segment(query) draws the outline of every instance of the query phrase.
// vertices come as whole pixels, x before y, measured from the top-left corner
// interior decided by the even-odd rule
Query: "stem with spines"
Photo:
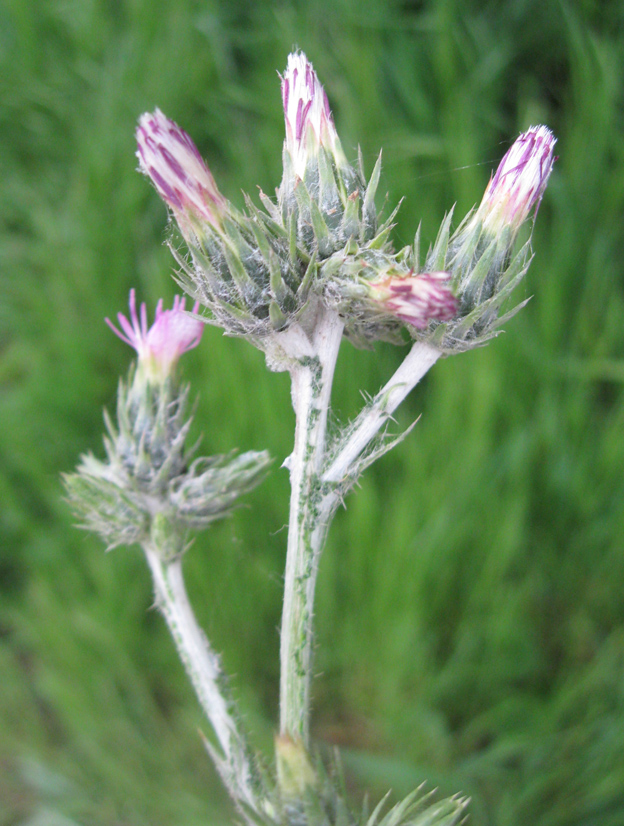
[[[258,786],[246,741],[233,714],[233,701],[228,695],[225,676],[221,668],[218,656],[212,649],[205,635],[197,622],[187,595],[182,570],[182,553],[172,556],[152,540],[142,546],[153,577],[156,603],[167,623],[179,655],[194,688],[201,706],[210,722],[218,744],[217,748],[206,740],[208,750],[229,793],[245,814],[250,810],[257,811],[259,806]]]

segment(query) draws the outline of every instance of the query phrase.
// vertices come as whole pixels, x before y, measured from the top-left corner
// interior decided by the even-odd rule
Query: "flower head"
[[[450,275],[445,272],[422,273],[414,275],[412,271],[406,274],[388,274],[385,278],[370,283],[369,288],[370,297],[383,311],[391,314],[418,329],[424,329],[430,320],[447,321],[454,317],[457,311],[457,301],[448,285]]]
[[[496,172],[490,180],[477,214],[485,229],[496,232],[508,225],[515,232],[528,217],[533,208],[538,208],[555,160],[552,153],[557,139],[546,126],[537,126],[520,135],[503,158]]]
[[[317,154],[320,145],[326,149],[340,166],[346,162],[334,124],[326,93],[310,63],[302,52],[294,52],[289,55],[287,66],[281,85],[285,119],[286,134],[285,149],[291,158],[295,175],[303,180],[309,158]]]
[[[185,299],[176,295],[172,310],[163,310],[162,299],[158,302],[153,325],[148,330],[146,306],[143,302],[137,315],[135,292],[132,288],[129,299],[130,321],[122,313],[118,313],[118,321],[121,331],[107,318],[105,320],[114,333],[137,351],[139,365],[149,380],[161,382],[170,376],[182,354],[198,345],[201,338],[204,326],[201,321],[185,311]],[[199,305],[195,304],[192,313],[197,314]]]
[[[207,222],[216,228],[220,227],[220,213],[227,207],[227,202],[218,189],[213,177],[189,135],[174,122],[167,117],[157,108],[152,114],[146,113],[141,116],[136,133],[138,148],[137,154],[141,171],[149,177],[163,200],[172,208],[183,231],[193,218]]]

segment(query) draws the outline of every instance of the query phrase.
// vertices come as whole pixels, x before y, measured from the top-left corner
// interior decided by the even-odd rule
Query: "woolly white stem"
[[[316,324],[312,344],[314,355],[299,358],[291,367],[292,397],[296,418],[294,451],[288,461],[291,480],[291,498],[280,650],[280,731],[307,744],[309,736],[310,686],[312,669],[313,607],[318,562],[326,537],[330,512],[326,508],[319,477],[325,456],[327,422],[334,371],[344,325],[335,313],[324,309]]]
[[[374,438],[384,424],[414,387],[440,357],[441,352],[427,344],[416,342],[389,382],[381,389],[369,405],[365,407],[355,420],[345,445],[341,448],[322,478],[325,483],[339,482],[351,472],[354,463]]]
[[[221,751],[209,745],[209,750],[225,784],[235,801],[244,803],[253,809],[257,808],[257,798],[254,789],[253,774],[245,741],[231,712],[232,704],[226,697],[225,679],[218,658],[196,620],[186,592],[182,571],[182,561],[180,555],[168,560],[155,545],[145,543],[144,551],[153,576],[157,604],[165,618],[182,661],[202,707],[211,724]]]

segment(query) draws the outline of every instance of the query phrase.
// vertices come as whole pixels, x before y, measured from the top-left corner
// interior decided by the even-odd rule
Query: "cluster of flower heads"
[[[519,306],[501,314],[501,310],[530,265],[530,241],[514,254],[513,249],[520,227],[537,212],[553,166],[555,138],[545,126],[532,127],[515,141],[491,178],[480,205],[451,232],[452,212],[447,215],[421,269],[418,242],[395,253],[389,240],[395,211],[381,224],[374,203],[380,172],[380,158],[367,182],[361,163],[352,167],[343,152],[326,94],[311,64],[301,52],[291,53],[281,84],[285,121],[282,179],[274,201],[261,193],[263,210],[247,199],[246,211],[239,211],[222,195],[191,137],[158,109],[140,118],[137,134],[139,164],[173,214],[190,253],[187,259],[174,252],[180,267],[177,280],[196,303],[188,313],[184,298],[176,297],[170,310],[159,300],[151,326],[143,303],[137,311],[135,292],[130,291],[129,318],[118,313],[118,327],[106,319],[113,332],[138,353],[127,383],[120,382],[115,423],[107,415],[106,460],[86,455],[76,473],[66,476],[67,490],[83,525],[99,533],[109,545],[151,543],[163,556],[180,554],[189,528],[199,529],[228,514],[241,496],[261,481],[270,461],[265,451],[194,459],[186,444],[192,420],[187,414],[188,387],[178,386],[174,372],[181,355],[199,344],[206,321],[221,325],[228,334],[243,335],[269,353],[271,344],[289,326],[299,324],[304,334],[313,330],[320,306],[341,316],[346,337],[365,345],[380,339],[402,343],[404,331],[446,352],[468,348],[487,340]],[[290,790],[295,765],[301,781],[291,791],[304,798],[310,774],[295,742],[278,741],[278,776],[282,790]],[[453,803],[452,822],[459,811]]]
[[[291,53],[281,83],[285,119],[284,172],[275,202],[261,193],[264,209],[259,209],[248,199],[246,212],[239,211],[219,192],[213,177],[189,135],[159,110],[140,118],[137,135],[140,169],[150,178],[161,197],[171,209],[189,249],[189,258],[177,257],[181,267],[178,278],[184,289],[209,311],[206,318],[232,334],[244,335],[263,347],[263,340],[305,317],[320,301],[334,308],[345,320],[345,335],[362,344],[381,338],[400,342],[404,326],[415,337],[426,338],[446,350],[468,348],[492,335],[501,321],[500,309],[528,267],[529,251],[527,245],[515,258],[510,255],[520,226],[537,210],[553,166],[554,136],[545,126],[532,127],[515,141],[491,179],[480,205],[451,235],[449,217],[425,260],[424,271],[419,271],[419,249],[412,247],[395,254],[389,239],[394,213],[380,226],[374,202],[380,171],[379,160],[368,183],[361,168],[350,166],[342,149],[326,94],[311,64],[302,52]]]

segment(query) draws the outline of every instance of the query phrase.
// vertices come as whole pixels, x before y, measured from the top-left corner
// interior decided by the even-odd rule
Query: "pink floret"
[[[137,315],[135,290],[131,289],[129,298],[130,320],[120,312],[118,316],[119,330],[108,318],[104,319],[114,333],[137,351],[139,363],[152,375],[163,379],[171,373],[181,355],[199,344],[205,324],[196,316],[199,308],[198,302],[193,308],[192,315],[185,311],[185,298],[175,297],[172,309],[164,310],[161,298],[156,308],[154,323],[148,329],[146,304],[142,303]]]
[[[391,275],[371,286],[373,298],[386,311],[391,313],[401,320],[418,329],[426,328],[430,320],[446,321],[452,319],[457,312],[457,300],[453,294],[448,283],[450,279],[449,274],[444,272]]]

